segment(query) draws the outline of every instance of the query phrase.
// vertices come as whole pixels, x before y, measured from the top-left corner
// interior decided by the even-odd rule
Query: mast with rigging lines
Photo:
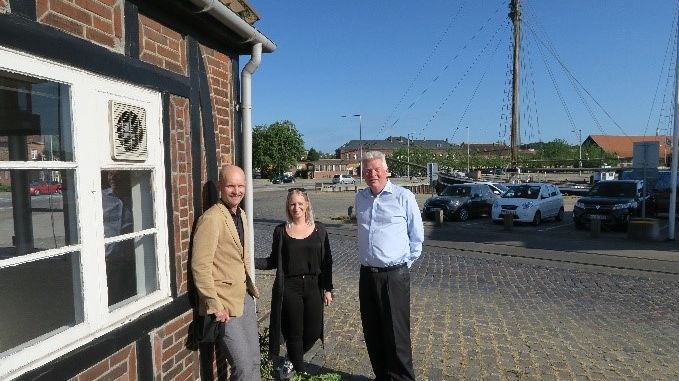
[[[510,11],[508,15],[512,21],[514,28],[513,64],[512,87],[512,107],[511,130],[511,164],[513,168],[517,167],[518,161],[519,133],[520,128],[519,119],[519,47],[521,23],[521,13],[520,0],[511,0],[510,5]]]

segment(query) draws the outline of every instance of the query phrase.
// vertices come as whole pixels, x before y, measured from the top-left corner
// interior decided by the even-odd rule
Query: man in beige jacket
[[[230,380],[257,381],[261,379],[258,333],[254,298],[259,297],[258,291],[253,282],[250,261],[250,254],[245,247],[250,234],[245,213],[239,206],[245,191],[245,176],[243,170],[236,166],[228,165],[221,168],[219,186],[221,194],[220,202],[211,207],[199,218],[194,236],[191,266],[195,285],[200,297],[199,310],[200,315],[213,315],[218,322],[222,322],[217,341],[221,353],[225,354],[230,366]]]

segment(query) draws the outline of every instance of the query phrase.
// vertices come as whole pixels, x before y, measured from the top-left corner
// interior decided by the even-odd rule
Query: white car
[[[493,203],[491,214],[492,219],[496,222],[501,222],[506,214],[512,214],[514,221],[521,222],[529,222],[536,226],[540,224],[543,219],[552,218],[558,221],[562,221],[564,214],[564,205],[563,198],[557,186],[551,184],[541,183],[525,183],[527,184],[511,185],[509,190]]]
[[[332,179],[333,184],[355,184],[357,180],[350,175],[345,175],[341,174],[339,175],[334,175],[333,180]]]

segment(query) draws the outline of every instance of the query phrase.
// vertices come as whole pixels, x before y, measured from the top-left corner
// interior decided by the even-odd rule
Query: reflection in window
[[[102,203],[105,238],[136,232],[154,227],[153,212],[153,201],[151,187],[151,171],[135,170],[104,170],[101,175]]]
[[[6,170],[0,172],[0,232],[0,259],[12,257],[49,249],[53,249],[78,243],[78,231],[76,217],[76,209],[74,179],[74,170]]]
[[[60,256],[0,269],[0,328],[0,357],[10,349],[19,350],[21,344],[55,334],[66,328],[71,327],[83,321],[83,308],[81,295],[80,264],[79,253],[75,252]]]
[[[0,161],[73,161],[73,154],[71,136],[71,126],[69,90],[68,86],[40,79],[26,77],[21,75],[0,71]]]
[[[155,235],[152,234],[133,239],[129,239],[105,245],[106,257],[106,267],[108,291],[108,305],[112,306],[135,297],[145,296],[158,289],[158,282],[156,268],[155,245]]]
[[[153,216],[153,194],[151,186],[152,171],[146,170],[104,170],[101,174],[102,204],[104,231],[105,238],[112,238],[126,234],[135,233],[155,227]],[[158,289],[156,274],[155,241],[155,233],[148,233],[148,235],[105,244],[106,268],[107,272],[109,307],[137,296],[143,296]]]

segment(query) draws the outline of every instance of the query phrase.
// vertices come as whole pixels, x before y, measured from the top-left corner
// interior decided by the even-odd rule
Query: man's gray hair
[[[379,160],[381,161],[383,165],[385,170],[389,168],[386,161],[386,157],[383,152],[374,150],[376,151],[369,151],[365,153],[364,154],[362,160],[364,164],[366,161],[375,160]]]

